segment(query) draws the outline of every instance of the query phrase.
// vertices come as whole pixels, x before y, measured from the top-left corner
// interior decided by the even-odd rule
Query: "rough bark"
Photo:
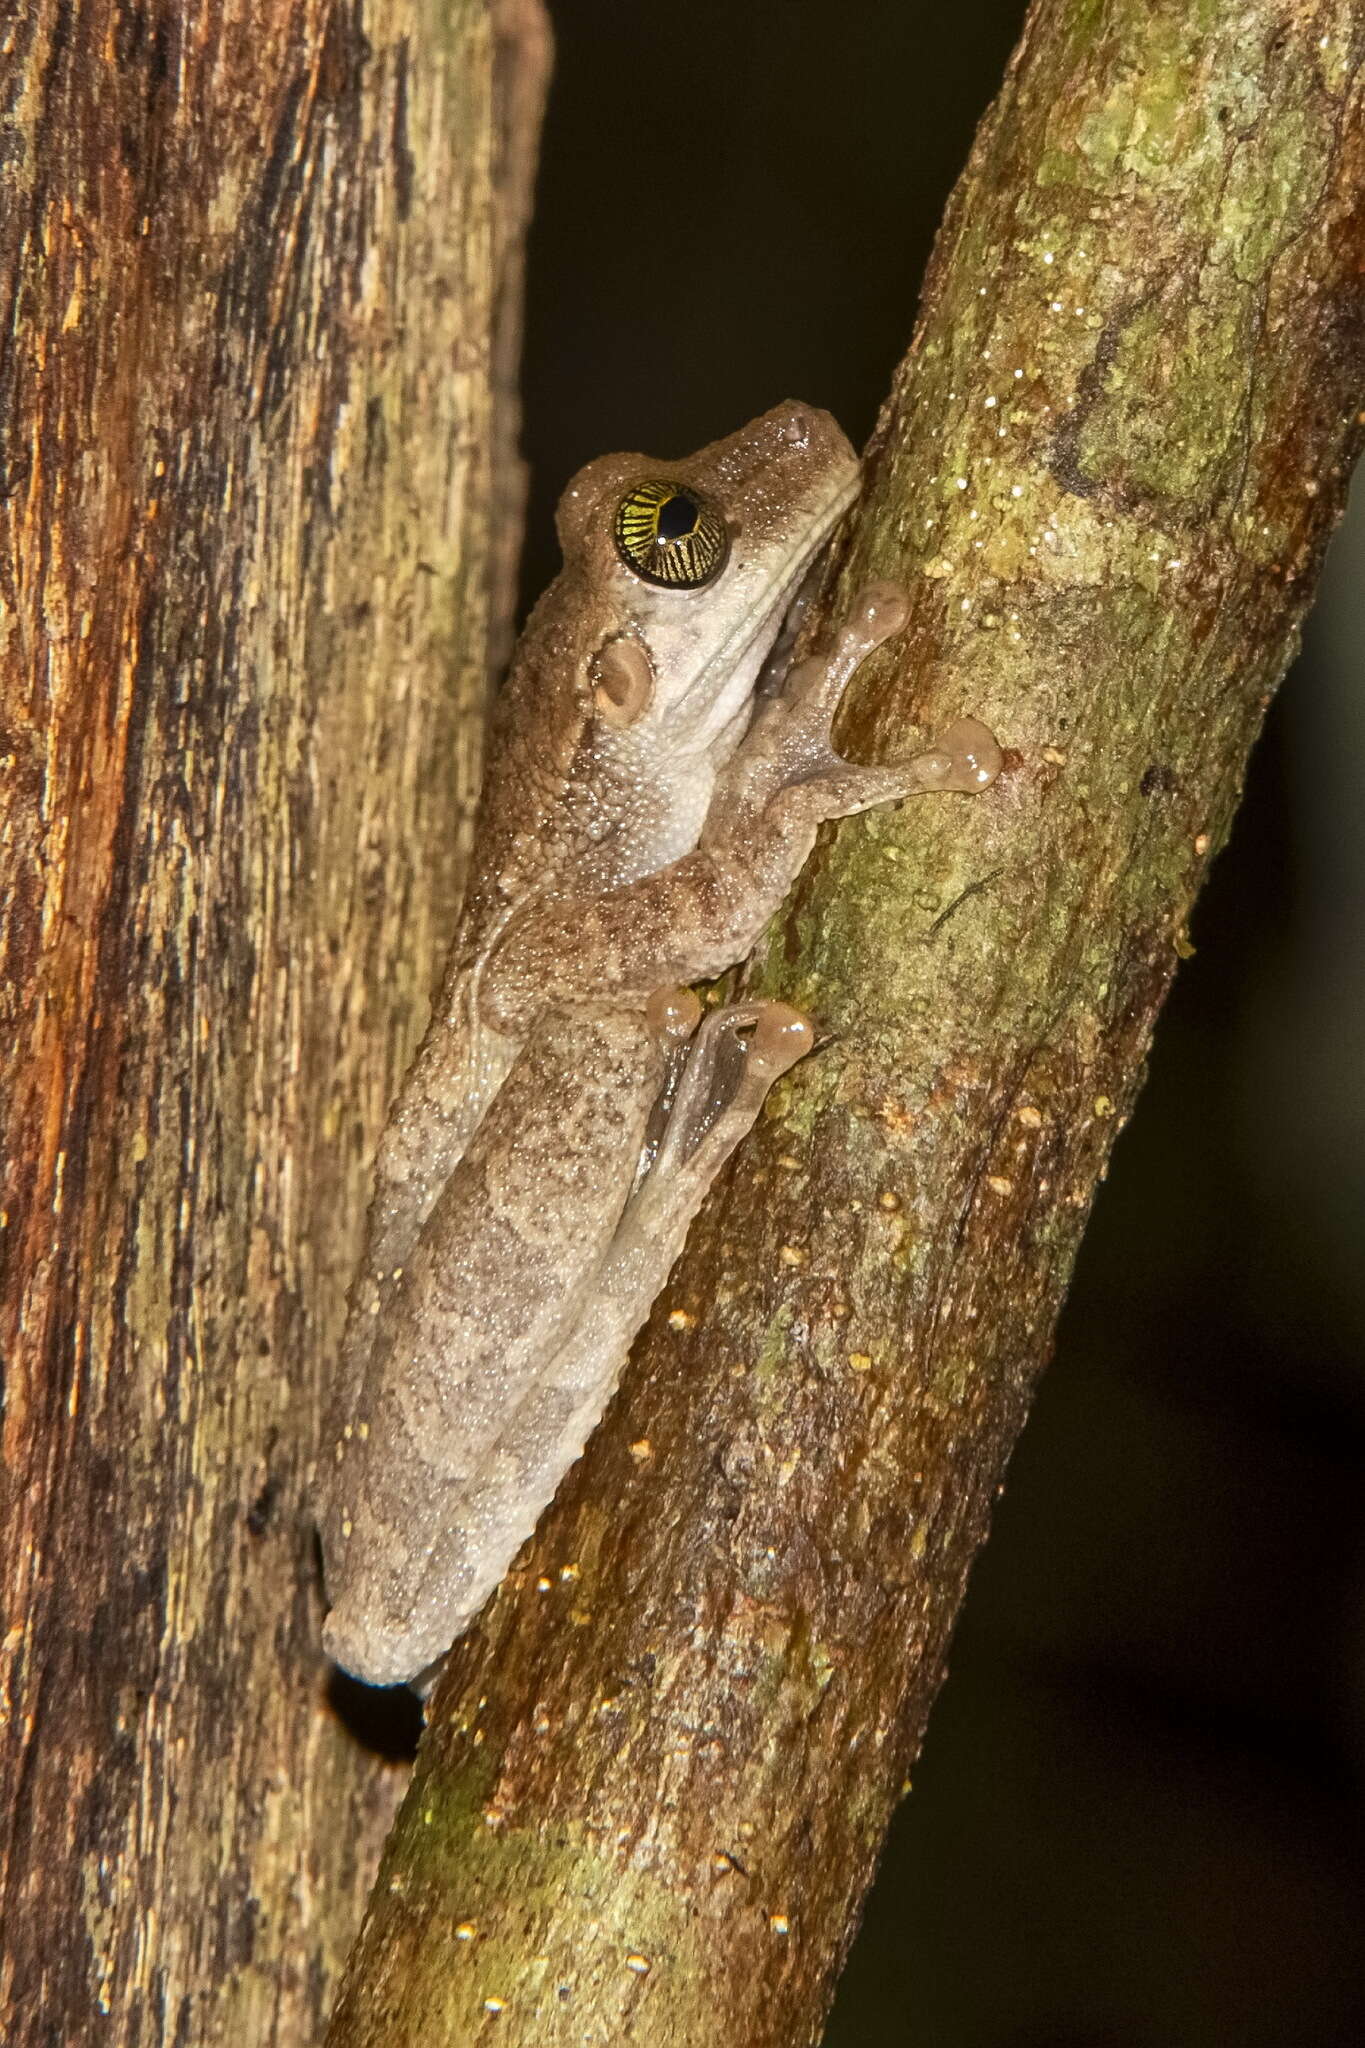
[[[831,832],[775,929],[754,983],[810,1007],[835,1038],[792,1075],[695,1232],[605,1423],[481,1623],[452,1656],[329,2038],[333,2048],[475,2040],[496,2016],[502,2043],[789,2044],[816,2038],[890,1814],[919,1747],[964,1583],[1041,1366],[1097,1180],[1131,1104],[1200,880],[1229,827],[1249,749],[1289,658],[1359,435],[1365,158],[1359,11],[1344,0],[1039,0],[946,216],[914,341],[873,442],[868,499],[838,583],[901,574],[914,593],[911,628],[859,691],[846,743],[875,756],[964,709],[989,719],[1008,750],[1005,776],[986,798],[922,801]]]
[[[5,143],[0,198],[0,568],[3,753],[4,1226],[3,1717],[0,1721],[0,2032],[7,2043],[291,2043],[316,2037],[394,1799],[393,1774],[352,1739],[328,1702],[304,1486],[364,1209],[366,1164],[394,1080],[410,1051],[450,922],[477,763],[467,736],[509,603],[506,511],[490,540],[493,487],[506,499],[521,239],[546,46],[537,0],[210,0],[204,5],[38,0],[13,15],[3,45]]]

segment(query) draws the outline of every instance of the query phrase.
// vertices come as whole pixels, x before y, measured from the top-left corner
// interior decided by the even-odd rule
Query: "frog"
[[[1002,756],[988,728],[963,716],[901,763],[858,765],[836,751],[831,729],[851,676],[908,618],[904,587],[886,580],[859,590],[825,648],[798,656],[795,625],[830,542],[860,490],[860,460],[829,412],[792,400],[680,461],[622,453],[593,460],[568,482],[555,514],[563,566],[527,619],[495,710],[466,893],[430,1021],[379,1142],[363,1257],[351,1292],[318,1488],[328,1656],[364,1684],[428,1689],[451,1647],[480,1614],[605,1413],[630,1350],[716,1177],[758,1118],[772,1084],[813,1049],[815,1021],[779,1000],[702,1003],[694,991],[747,959],[808,858],[822,823],[925,792],[980,793],[996,778]]]

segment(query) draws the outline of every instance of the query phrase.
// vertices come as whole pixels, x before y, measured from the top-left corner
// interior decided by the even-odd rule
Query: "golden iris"
[[[648,479],[636,485],[621,499],[615,515],[614,534],[619,553],[630,568],[649,582],[681,589],[696,589],[710,582],[722,569],[729,553],[729,535],[723,515],[701,493],[675,482]]]

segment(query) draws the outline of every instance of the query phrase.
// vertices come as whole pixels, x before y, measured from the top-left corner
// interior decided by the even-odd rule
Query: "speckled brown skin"
[[[524,919],[532,903],[596,894],[660,867],[695,844],[723,747],[733,749],[754,682],[790,596],[856,489],[857,458],[833,419],[818,409],[788,404],[681,462],[634,454],[599,458],[571,480],[557,511],[565,564],[527,621],[495,714],[472,867],[440,999],[381,1141],[365,1259],[356,1289],[339,1378],[337,1414],[354,1415],[368,1355],[368,1336],[383,1277],[404,1262],[428,1212],[505,1075],[540,1003],[535,991],[508,1014],[487,963],[497,939]],[[611,534],[615,505],[628,483],[663,475],[705,491],[743,529],[721,579],[695,592],[647,585],[620,560]],[[626,730],[598,715],[593,678],[595,659],[626,636],[646,651],[655,691],[642,716]],[[572,991],[591,998],[600,992],[588,976]]]
[[[440,1661],[451,1639],[481,1605],[603,1412],[640,1321],[681,1250],[686,1231],[718,1170],[752,1125],[770,1084],[814,1042],[809,1022],[778,1002],[716,1010],[685,1051],[683,1073],[656,1160],[632,1196],[644,1125],[664,1083],[670,1043],[682,1036],[629,1007],[586,1004],[545,1012],[433,1211],[376,1342],[375,1399],[363,1439],[348,1425],[339,1450],[353,1455],[355,1531],[340,1533],[349,1565],[344,1603],[328,1620],[329,1642],[366,1658],[376,1678],[416,1679]],[[416,1373],[394,1369],[396,1360],[416,1354],[443,1368]],[[382,1486],[365,1484],[372,1449],[381,1461]],[[690,1030],[700,1006],[682,991]]]
[[[989,733],[963,720],[935,748],[896,768],[853,767],[834,751],[830,725],[857,664],[904,623],[905,597],[894,584],[865,590],[828,653],[804,660],[751,724],[753,689],[793,590],[852,492],[857,463],[829,416],[788,404],[682,465],[610,456],[582,471],[560,505],[567,568],[534,615],[517,661],[485,807],[485,836],[440,1011],[394,1113],[383,1150],[365,1271],[354,1294],[321,1525],[332,1609],[324,1637],[330,1655],[374,1684],[418,1678],[473,1618],[583,1446],[706,1188],[667,1141],[634,1221],[632,1256],[616,1255],[607,1336],[573,1344],[577,1324],[592,1318],[663,1077],[669,1036],[646,1013],[661,988],[717,973],[748,953],[805,861],[821,821],[922,790],[984,787],[999,763]],[[636,576],[616,551],[612,520],[623,490],[662,469],[724,507],[733,537],[727,566],[700,590],[657,589]],[[725,1113],[725,1142],[706,1148],[713,1174],[756,1116],[768,1081],[788,1062],[753,1059],[747,1084],[701,1112],[703,1124]],[[660,1237],[652,1257],[639,1256],[642,1214]]]
[[[323,1537],[335,1599],[327,1631],[328,1652],[382,1684],[412,1678],[448,1647],[446,1616],[466,1581],[465,1558],[480,1547],[464,1506],[486,1475],[509,1387],[527,1387],[569,1330],[627,1199],[639,1160],[641,1131],[663,1079],[667,1043],[638,1011],[586,1004],[548,1013],[527,1043],[438,1199],[411,1256],[402,1284],[390,1288],[377,1328],[362,1414],[344,1424],[333,1453],[345,1487],[334,1487]]]

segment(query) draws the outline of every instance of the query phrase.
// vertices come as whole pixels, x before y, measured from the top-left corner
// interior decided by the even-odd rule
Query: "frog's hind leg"
[[[551,1368],[555,1382],[572,1386],[578,1377],[595,1378],[595,1361],[619,1343],[622,1357],[682,1251],[688,1229],[717,1175],[753,1124],[774,1081],[812,1048],[815,1030],[805,1014],[781,1002],[762,1001],[727,1005],[706,1017],[691,1046],[659,1147],[626,1207],[603,1261],[591,1313],[583,1318]]]
[[[665,1241],[673,1244],[649,1300],[654,1298],[682,1248],[687,1229],[717,1173],[754,1122],[772,1083],[812,1048],[814,1029],[805,1014],[779,1001],[731,1003],[709,1013],[692,1039],[671,1097],[666,1122],[613,1238],[601,1279],[620,1289],[637,1241],[651,1240],[662,1258]]]
[[[477,983],[471,974],[436,1011],[392,1105],[375,1160],[374,1189],[367,1218],[365,1249],[351,1288],[345,1330],[330,1397],[331,1420],[339,1427],[354,1414],[383,1305],[417,1242],[427,1220],[515,1061],[517,1042],[488,1028],[477,1015]]]
[[[462,1595],[461,1629],[477,1614],[606,1410],[638,1331],[682,1250],[688,1229],[720,1170],[754,1123],[772,1082],[812,1047],[814,1031],[805,1015],[779,1002],[732,1004],[709,1014],[689,1046],[663,1133],[621,1217],[571,1330],[504,1423],[484,1462],[479,1483],[459,1504],[466,1574]]]
[[[531,1502],[518,1493],[488,1521],[476,1505],[503,1470],[498,1447],[518,1406],[536,1387],[594,1291],[600,1267],[632,1192],[649,1112],[664,1079],[673,1045],[694,1030],[700,1006],[686,991],[668,990],[639,1011],[594,1003],[546,1010],[536,1022],[454,1169],[447,1175],[402,1262],[378,1277],[369,1329],[360,1333],[363,1371],[348,1411],[336,1414],[322,1464],[319,1517],[332,1611],[323,1636],[330,1654],[373,1683],[391,1683],[414,1674],[447,1648],[466,1620],[465,1589],[492,1558],[492,1577],[480,1580],[479,1606],[555,1488],[562,1465]],[[539,1486],[543,1467],[532,1465],[527,1482]],[[351,1314],[363,1312],[364,1294],[357,1293]]]
[[[357,1422],[342,1432],[323,1531],[333,1609],[323,1637],[330,1654],[373,1683],[391,1683],[425,1671],[474,1618],[524,1542],[608,1405],[629,1349],[717,1172],[755,1120],[771,1082],[810,1047],[814,1033],[805,1017],[781,1004],[733,1005],[709,1016],[688,1045],[698,1006],[685,990],[664,989],[639,1013],[548,1012],[537,1027],[423,1231],[385,1322],[383,1348],[403,1370],[373,1386]],[[642,1176],[635,1169],[651,1098],[669,1064],[680,1064],[668,1118]]]

